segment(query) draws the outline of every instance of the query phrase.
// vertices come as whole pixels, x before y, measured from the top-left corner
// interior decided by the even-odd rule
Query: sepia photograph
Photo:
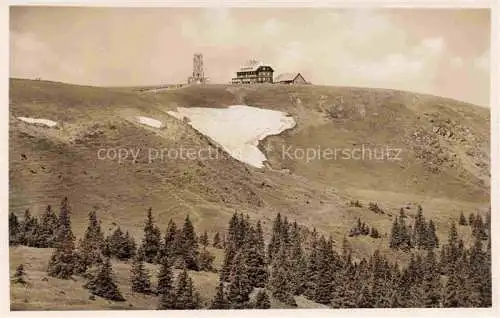
[[[8,258],[10,311],[178,310],[237,310],[282,309],[328,310],[334,316],[339,309],[396,308],[492,308],[494,299],[492,263],[491,143],[492,82],[492,9],[467,7],[238,7],[224,6],[192,7],[11,5],[8,9],[8,155],[8,212],[8,246],[5,253]]]

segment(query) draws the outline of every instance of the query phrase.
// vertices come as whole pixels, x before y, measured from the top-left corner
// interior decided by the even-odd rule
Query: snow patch
[[[195,129],[219,143],[233,158],[259,168],[263,168],[267,157],[257,148],[259,141],[270,135],[278,134],[295,126],[295,120],[290,116],[284,112],[258,108],[245,105],[234,105],[227,108],[216,109],[212,108],[177,108],[177,111],[170,111],[167,113],[178,119],[184,121],[186,117],[190,125]]]
[[[149,117],[137,116],[137,119],[139,123],[155,128],[161,128],[163,125],[161,121],[154,119]]]
[[[43,125],[49,127],[55,127],[57,124],[57,122],[51,120],[40,118],[36,118],[20,117],[16,117],[20,120],[31,124],[39,125]]]

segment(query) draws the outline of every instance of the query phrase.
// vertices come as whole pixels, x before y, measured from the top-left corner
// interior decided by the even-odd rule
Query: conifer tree
[[[462,211],[460,214],[459,221],[459,225],[464,226],[468,225],[467,224],[467,221]]]
[[[248,278],[249,278],[251,286],[258,287],[263,287],[266,285],[268,276],[265,260],[265,253],[264,249],[263,244],[259,243],[260,239],[257,232],[253,226],[250,226],[248,230],[246,235],[244,244],[240,250],[244,255]]]
[[[124,234],[119,225],[111,235],[107,237],[102,247],[106,249],[106,251],[103,250],[103,254],[109,256],[115,257],[121,260],[126,260],[132,258],[136,253],[136,244],[134,238],[130,235],[128,231]],[[144,255],[145,258],[144,250],[142,250]]]
[[[278,300],[288,305],[293,306],[297,305],[293,296],[291,288],[290,266],[289,265],[287,251],[284,243],[280,244],[280,250],[276,256],[274,257],[271,271],[271,275],[269,281],[269,288],[273,297]]]
[[[18,219],[16,215],[11,211],[9,214],[9,246],[11,246],[19,244],[20,224]]]
[[[414,245],[418,248],[422,248],[426,246],[425,242],[427,235],[427,226],[426,221],[423,215],[423,210],[421,206],[419,204],[418,208],[417,215],[415,218],[415,222],[414,224],[413,231]]]
[[[317,245],[318,251],[317,258],[318,270],[316,280],[316,288],[313,300],[319,303],[326,304],[330,303],[333,291],[332,287],[333,287],[332,283],[334,275],[335,258],[332,250],[331,239],[328,243],[322,235],[319,240]]]
[[[318,259],[318,241],[314,234],[310,249],[307,259],[307,265],[305,277],[306,277],[304,289],[304,294],[307,298],[312,299],[314,298],[317,287],[318,275],[319,268]],[[313,232],[315,234],[315,228]]]
[[[19,235],[18,239],[20,244],[31,246],[36,246],[37,242],[37,236],[36,238],[38,223],[37,218],[31,215],[30,210],[26,208],[23,219],[19,227]]]
[[[104,239],[100,224],[97,218],[95,211],[91,211],[89,214],[89,223],[84,236],[79,243],[77,254],[77,260],[76,273],[84,273],[89,266],[102,262],[101,253],[103,243]]]
[[[214,271],[213,262],[215,258],[206,248],[205,245],[199,255],[199,270],[201,271],[205,271],[210,272]]]
[[[221,270],[221,279],[226,282],[228,282],[229,281],[233,260],[237,252],[236,248],[234,243],[230,242],[229,242],[225,244],[223,264]]]
[[[203,231],[205,232],[201,235],[199,240],[201,245],[205,247],[207,247],[209,244],[208,234],[207,231]]]
[[[180,234],[180,253],[182,256],[183,262],[186,269],[195,270],[199,270],[198,257],[198,244],[194,227],[190,219],[188,214],[185,219],[183,227]]]
[[[175,297],[173,309],[197,309],[199,306],[199,295],[194,289],[193,283],[185,268],[179,275],[176,284],[175,293]]]
[[[222,248],[222,243],[219,232],[216,232],[213,238],[213,247],[216,248]]]
[[[231,268],[231,271],[229,279],[228,294],[228,300],[231,305],[231,308],[237,309],[246,308],[248,307],[249,295],[252,290],[251,282],[248,275],[248,268],[247,270],[245,255],[240,250],[235,257],[234,262]]]
[[[25,272],[23,264],[19,264],[16,268],[16,271],[13,277],[13,283],[16,284],[27,284],[27,282],[25,278]]]
[[[390,248],[395,249],[399,248],[399,247],[401,243],[401,236],[399,226],[399,224],[396,217],[394,220],[391,231],[390,242]]]
[[[403,209],[400,209],[400,214],[398,222],[399,234],[400,238],[399,239],[399,247],[404,250],[407,251],[412,247],[411,236],[411,230],[407,227],[405,219],[406,219],[406,216]]]
[[[173,279],[173,275],[170,262],[165,258],[163,258],[160,270],[158,274],[158,281],[157,292],[160,296],[160,301],[157,309],[163,310],[168,309],[175,309],[176,305],[176,292]]]
[[[150,294],[152,291],[151,284],[148,272],[145,268],[143,262],[139,256],[134,257],[131,269],[131,278],[130,276],[131,283],[131,290],[137,293]]]
[[[136,243],[134,237],[127,231],[126,230],[124,241],[127,242],[125,250],[123,252],[123,256],[126,260],[127,259],[134,257],[136,254]]]
[[[470,214],[469,212],[468,220],[468,224],[472,227],[475,221],[475,214],[471,212]]]
[[[454,270],[457,262],[461,254],[459,244],[458,234],[456,226],[454,222],[452,222],[449,232],[448,239],[448,243],[446,247],[446,267],[445,272],[449,272]]]
[[[56,248],[50,259],[47,270],[49,276],[65,279],[69,279],[74,274],[76,265],[76,259],[74,241],[74,236],[71,229],[70,210],[67,198],[64,198],[61,204],[61,209],[59,217],[59,227],[56,235],[57,239]]]
[[[436,232],[436,228],[434,223],[433,220],[430,220],[428,226],[428,230],[426,234],[426,238],[427,242],[425,248],[428,249],[437,248],[439,245],[439,241]]]
[[[450,308],[465,307],[465,298],[463,294],[463,288],[465,287],[464,280],[460,273],[458,272],[452,272],[449,276],[445,286],[444,294],[442,302],[444,307]]]
[[[470,251],[470,255],[468,267],[469,272],[468,283],[467,287],[470,295],[474,295],[475,293],[477,299],[471,299],[470,302],[477,307],[480,306],[488,306],[491,302],[491,260],[489,255],[484,251],[481,237],[476,236],[472,247]]]
[[[163,259],[163,263],[161,265],[160,270],[158,274],[158,279],[157,294],[167,296],[162,302],[166,307],[162,309],[172,308],[173,304],[172,300],[174,296],[173,289],[173,275],[170,263],[167,259]],[[169,302],[164,302],[164,300]]]
[[[41,217],[40,221],[39,246],[43,248],[48,247],[55,247],[56,243],[56,233],[59,223],[57,216],[52,210],[51,205],[48,205],[45,212]]]
[[[166,257],[172,265],[174,264],[177,257],[179,257],[180,249],[180,234],[174,221],[170,219],[167,228],[164,238],[159,255],[159,262],[162,263],[161,258]]]
[[[155,261],[160,248],[161,240],[161,235],[160,231],[156,225],[155,226],[154,220],[152,214],[152,210],[150,207],[147,212],[147,217],[145,222],[144,231],[144,237],[141,246],[144,253],[145,261],[149,263],[153,263]]]
[[[70,218],[71,211],[67,196],[61,202],[60,212],[58,220],[58,225],[59,225],[57,233],[57,239],[56,237],[57,242],[64,242],[69,240],[73,242],[75,238],[72,232],[71,225],[71,216]]]
[[[483,240],[486,240],[488,237],[486,233],[486,227],[481,216],[479,215],[480,214],[476,215],[475,221],[471,224],[472,228],[472,232],[473,236],[478,237]]]
[[[282,224],[281,215],[279,212],[273,222],[272,233],[271,239],[269,242],[268,246],[268,250],[267,254],[268,258],[267,264],[271,264],[274,256],[275,255],[279,252],[280,246],[280,242],[281,244],[283,234],[282,233],[284,227]]]
[[[258,220],[256,224],[256,234],[255,232],[256,238],[256,246],[258,251],[264,255],[265,255],[265,247],[263,231],[260,220]]]
[[[88,289],[89,289],[92,294],[103,298],[115,301],[125,301],[118,288],[114,281],[110,259],[106,257],[106,260],[102,263],[98,272],[95,276],[91,277],[88,282],[83,286]]]
[[[229,309],[230,305],[228,301],[224,292],[224,284],[222,280],[220,280],[218,285],[216,289],[216,294],[213,299],[210,306],[210,309]]]
[[[306,281],[307,262],[304,251],[302,245],[302,241],[298,227],[297,223],[295,221],[292,227],[292,240],[291,244],[290,253],[291,288],[294,295],[300,295],[304,292]]]
[[[261,290],[256,294],[255,307],[257,309],[269,309],[271,306],[270,300],[268,295],[266,291],[265,290]]]
[[[442,289],[438,267],[436,258],[433,249],[429,249],[427,253],[424,266],[423,285],[422,287],[423,291],[423,306],[428,308],[429,307],[440,307],[441,303],[441,296],[440,294]]]

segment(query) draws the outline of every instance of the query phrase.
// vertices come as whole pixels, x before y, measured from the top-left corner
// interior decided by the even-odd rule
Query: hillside
[[[106,229],[118,224],[140,238],[146,209],[150,207],[163,232],[170,218],[180,222],[188,214],[198,230],[212,233],[225,229],[233,211],[248,213],[252,219],[261,219],[267,230],[277,212],[330,235],[339,243],[359,218],[382,231],[383,238],[377,240],[360,237],[350,238],[356,257],[369,256],[376,247],[394,259],[406,260],[406,255],[389,250],[387,236],[394,216],[403,206],[412,216],[420,203],[426,216],[435,220],[439,238],[445,239],[451,218],[456,219],[461,212],[483,212],[489,209],[490,156],[489,110],[449,99],[390,90],[341,87],[260,85],[252,87],[238,87],[227,85],[188,86],[181,88],[151,92],[125,88],[103,88],[79,86],[52,82],[11,79],[9,109],[9,209],[20,216],[28,208],[36,215],[41,213],[49,203],[57,207],[62,197],[67,196],[73,210],[73,228],[78,238],[86,227],[88,211],[95,208]],[[206,107],[219,108],[241,104],[286,112],[294,118],[297,126],[278,135],[266,138],[259,146],[269,160],[267,168],[259,169],[245,164],[224,153],[214,141],[199,133],[186,122],[177,120],[166,113],[180,107]],[[283,149],[350,149],[363,146],[372,149],[401,149],[400,160],[357,160],[293,157],[283,155]],[[197,149],[209,148],[219,153],[223,160],[148,160],[148,149],[177,149],[181,147]],[[136,160],[130,157],[121,162],[98,158],[99,149],[139,149]],[[54,129],[22,122],[18,117],[45,118],[60,123]],[[135,116],[144,116],[163,121],[164,127],[157,129],[139,123]],[[369,202],[377,202],[386,214],[375,214],[367,208]],[[360,200],[364,205],[360,208],[349,206],[350,200]],[[40,261],[49,256],[35,255],[33,259]],[[18,251],[11,251],[11,257],[20,257]],[[27,250],[29,255],[42,252]],[[40,271],[41,265],[32,269]]]

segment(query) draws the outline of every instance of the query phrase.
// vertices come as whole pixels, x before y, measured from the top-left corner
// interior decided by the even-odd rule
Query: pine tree
[[[95,211],[91,211],[89,214],[89,223],[83,238],[79,243],[77,254],[77,260],[76,273],[84,273],[90,265],[101,263],[102,262],[101,253],[104,238],[99,221],[98,220]]]
[[[448,239],[447,247],[443,247],[446,249],[446,267],[445,272],[450,273],[448,272],[453,271],[459,258],[461,253],[460,249],[459,244],[458,234],[456,226],[454,222],[452,222],[449,232]]]
[[[124,234],[119,225],[111,235],[106,238],[105,242],[101,245],[103,250],[104,255],[115,257],[121,260],[126,260],[132,258],[136,253],[136,245],[135,241],[128,231]],[[142,250],[144,259],[145,261],[145,255],[144,250]],[[142,245],[141,248],[145,248]]]
[[[216,232],[213,238],[213,247],[216,248],[222,248],[222,243],[219,232]]]
[[[293,295],[300,295],[304,292],[306,281],[307,262],[304,251],[302,245],[302,241],[300,233],[298,226],[296,222],[292,226],[292,244],[290,249],[291,281],[291,287]]]
[[[168,259],[171,264],[174,264],[178,256],[179,258],[180,248],[180,234],[174,221],[170,219],[167,228],[166,232],[164,237],[163,244],[161,244],[160,250],[158,256],[158,262],[162,264],[162,258]]]
[[[95,276],[90,278],[88,282],[83,286],[88,289],[89,289],[92,294],[103,298],[115,301],[125,301],[113,279],[112,269],[109,257],[101,265],[98,272]]]
[[[258,234],[252,225],[250,227],[247,234],[245,240],[245,242],[240,251],[244,254],[248,277],[250,281],[251,286],[258,287],[263,287],[266,285],[268,276],[267,270],[265,262],[265,253],[263,245],[259,243]]]
[[[45,212],[41,217],[40,222],[39,247],[55,247],[56,243],[56,233],[59,223],[57,216],[52,210],[51,205],[48,205]]]
[[[374,303],[372,289],[370,285],[371,284],[366,284],[361,288],[359,296],[357,300],[357,308],[372,308],[374,307]]]
[[[19,244],[20,224],[16,215],[12,212],[10,212],[9,215],[9,246],[11,246]]]
[[[472,228],[472,232],[473,236],[478,237],[483,240],[486,240],[488,237],[486,233],[486,227],[481,216],[478,214],[475,219],[475,221],[471,224]]]
[[[202,271],[212,272],[214,271],[213,262],[215,258],[206,248],[205,245],[199,255],[199,270]]]
[[[128,230],[125,234],[124,241],[128,243],[125,245],[125,249],[122,251],[121,256],[126,259],[128,259],[134,257],[136,254],[136,244],[135,240],[133,236],[129,234]]]
[[[176,297],[174,288],[173,275],[171,268],[170,262],[164,257],[160,270],[158,274],[158,281],[157,292],[160,296],[160,301],[158,307],[159,310],[174,309],[175,305]]]
[[[431,307],[435,308],[440,307],[441,295],[440,295],[442,288],[436,257],[434,253],[433,249],[428,250],[424,265],[423,286],[422,286],[424,295],[423,296],[423,307]]]
[[[257,309],[269,309],[271,306],[270,300],[268,295],[266,291],[265,290],[261,290],[256,294],[255,307]]]
[[[265,255],[265,245],[264,240],[263,231],[260,220],[258,220],[256,224],[256,234],[255,232],[256,240],[256,246],[258,251],[264,255]]]
[[[221,279],[226,282],[230,281],[229,280],[231,270],[233,262],[233,260],[237,252],[235,245],[235,243],[231,242],[225,243],[223,264],[221,270]]]
[[[199,306],[199,296],[194,289],[192,279],[188,275],[188,274],[185,268],[179,275],[176,285],[175,292],[175,296],[174,309],[197,309]]]
[[[375,238],[375,239],[380,238],[380,235],[377,229],[373,227],[371,228],[370,237]]]
[[[475,221],[475,214],[471,212],[470,214],[469,212],[468,220],[468,224],[472,227]]]
[[[333,287],[332,283],[334,276],[334,270],[335,258],[332,250],[331,241],[327,242],[323,235],[318,242],[318,251],[317,258],[318,270],[316,280],[316,289],[314,295],[314,301],[323,304],[327,304],[331,302],[331,298],[333,291]]]
[[[411,236],[411,230],[406,224],[406,216],[403,209],[400,209],[400,214],[398,222],[399,234],[400,238],[399,239],[399,247],[405,251],[407,251],[412,247]]]
[[[222,280],[220,280],[218,285],[216,289],[216,294],[213,299],[210,306],[210,309],[229,309],[230,305],[228,301],[224,292],[224,284]]]
[[[281,240],[282,240],[282,232],[284,228],[283,223],[282,225],[281,215],[279,212],[273,222],[272,233],[271,239],[269,242],[268,246],[268,250],[267,254],[268,258],[267,264],[271,264],[274,256],[275,255],[279,252]]]
[[[187,215],[180,235],[180,252],[186,269],[195,270],[199,270],[198,259],[198,244],[194,227],[190,220],[189,215]]]
[[[488,306],[491,302],[491,260],[487,252],[483,250],[482,237],[476,236],[472,247],[470,251],[470,258],[468,266],[469,274],[467,287],[471,296],[475,295],[477,299],[470,299],[469,301],[473,307]]]
[[[443,306],[449,308],[449,307],[456,308],[465,306],[465,302],[463,293],[462,288],[466,286],[464,286],[464,281],[463,277],[460,277],[460,273],[456,272],[452,272],[448,279],[445,286],[444,295],[442,302],[443,302]]]
[[[231,305],[231,308],[237,309],[246,308],[248,307],[249,295],[252,290],[251,282],[248,276],[248,268],[247,270],[245,255],[240,251],[235,257],[234,262],[231,269],[229,286],[228,287],[228,300]]]
[[[154,224],[154,220],[152,214],[152,210],[150,207],[147,212],[147,217],[145,222],[144,231],[144,236],[141,247],[144,252],[145,260],[146,262],[151,263],[155,261],[160,248],[161,240],[161,235],[160,231],[156,225]]]
[[[207,231],[203,231],[205,232],[201,235],[199,240],[201,245],[205,247],[207,247],[209,244],[208,234]]]
[[[401,243],[401,236],[399,226],[399,222],[398,224],[397,218],[394,218],[393,227],[392,225],[390,240],[390,248],[395,249],[399,248],[399,247]]]
[[[56,238],[57,242],[65,242],[71,240],[73,243],[75,238],[72,232],[71,225],[71,209],[69,205],[68,199],[66,196],[61,203],[60,212],[58,222],[58,226],[59,224],[58,230],[56,234]]]
[[[152,291],[151,284],[148,272],[147,271],[144,266],[144,264],[140,257],[134,257],[131,269],[131,278],[130,276],[131,284],[131,290],[137,293],[150,294]]]
[[[288,256],[284,242],[280,243],[280,249],[277,255],[274,257],[271,271],[271,275],[269,281],[269,288],[273,297],[278,300],[288,305],[293,306],[297,306],[291,290],[291,281],[290,268],[288,260]]]
[[[25,278],[25,272],[23,264],[19,264],[16,268],[16,271],[13,277],[13,283],[16,284],[27,284],[27,282]]]
[[[434,223],[433,220],[430,220],[427,229],[428,227],[428,230],[426,236],[427,243],[425,247],[426,247],[426,249],[438,248],[439,246],[439,241],[436,232],[436,228]]]
[[[70,210],[67,198],[64,198],[61,204],[61,209],[59,217],[59,227],[56,235],[57,239],[56,248],[50,259],[47,270],[49,276],[65,279],[69,279],[75,272],[77,258],[76,258],[74,242],[74,236],[71,229]]]
[[[467,224],[467,221],[462,211],[460,214],[459,221],[459,225],[464,226],[468,225]]]
[[[415,222],[414,224],[413,231],[414,245],[418,248],[422,248],[426,246],[427,230],[426,221],[423,215],[423,210],[421,206],[419,204],[418,208],[417,215],[415,218]]]
[[[29,209],[26,209],[24,213],[24,217],[19,227],[19,235],[18,239],[20,244],[36,247],[37,243],[37,232],[38,222],[37,218],[32,216]]]
[[[313,233],[313,238],[311,244],[310,250],[307,259],[307,266],[305,275],[306,279],[305,278],[304,295],[310,299],[314,299],[315,293],[317,286],[319,266],[318,261],[318,241],[315,235]],[[315,234],[315,228],[313,232]]]

